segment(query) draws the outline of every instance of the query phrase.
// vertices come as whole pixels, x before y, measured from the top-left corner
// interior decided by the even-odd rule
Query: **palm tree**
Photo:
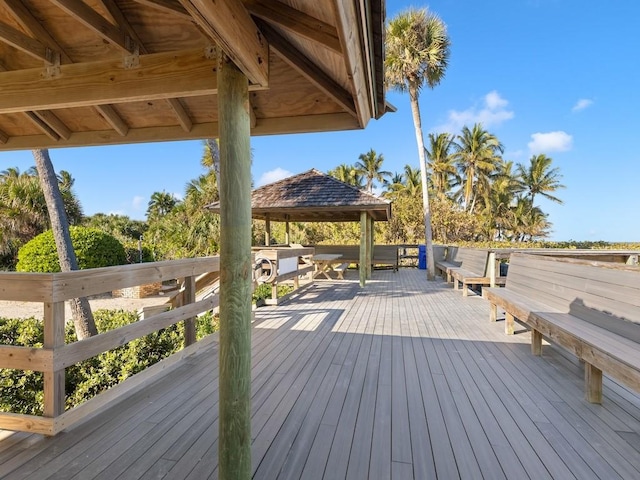
[[[543,154],[531,156],[529,168],[519,163],[517,169],[520,180],[520,184],[523,190],[528,192],[529,198],[533,205],[535,197],[538,194],[556,203],[563,204],[562,200],[550,194],[557,190],[566,187],[559,182],[561,176],[558,168],[550,168],[552,163],[552,159]]]
[[[176,205],[178,201],[174,195],[163,190],[161,193],[157,191],[152,194],[149,203],[148,201],[147,217],[163,216],[169,213]]]
[[[451,153],[453,142],[452,134],[442,133],[436,135],[429,133],[429,147],[426,152],[427,157],[429,161],[428,163],[431,173],[431,182],[435,191],[442,196],[446,195],[451,189],[452,179],[457,173]]]
[[[346,164],[342,164],[334,169],[328,171],[328,175],[329,175],[343,182],[354,186],[360,189],[364,188],[363,187],[363,177],[355,166]]]
[[[498,169],[491,177],[491,184],[488,189],[482,192],[483,208],[482,217],[485,221],[486,235],[488,240],[504,240],[505,233],[511,223],[512,207],[520,191],[520,187],[517,178],[512,172],[513,162],[507,162],[503,161],[498,164]]]
[[[382,154],[378,155],[372,148],[370,151],[365,154],[359,155],[359,161],[355,162],[356,171],[366,179],[366,190],[372,194],[374,181],[384,182],[385,178],[389,177],[392,173],[381,170],[384,159]]]
[[[474,189],[479,185],[487,182],[487,177],[495,171],[501,159],[500,155],[503,151],[503,146],[495,136],[484,129],[480,123],[476,123],[471,130],[465,125],[453,144],[455,151],[453,155],[461,176],[463,202],[465,210],[473,211],[475,199]]]
[[[60,263],[61,272],[77,270],[78,266],[69,231],[69,223],[66,215],[65,208],[57,177],[50,159],[48,149],[37,149],[32,151],[35,161],[39,179],[46,203]],[[97,329],[88,300],[84,297],[69,300],[71,307],[76,334],[79,340],[98,334]]]
[[[418,99],[420,91],[425,84],[430,88],[434,88],[443,78],[448,64],[450,44],[445,25],[439,17],[426,9],[417,9],[409,8],[392,19],[386,27],[385,71],[385,82],[387,86],[399,91],[409,93],[420,163],[427,257],[434,259],[432,240],[431,213],[429,203],[426,159]],[[435,279],[435,266],[433,261],[428,261],[427,277],[430,281]]]

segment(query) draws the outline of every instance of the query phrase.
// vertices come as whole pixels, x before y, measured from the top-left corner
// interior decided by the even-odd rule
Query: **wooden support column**
[[[360,286],[364,287],[366,283],[367,273],[367,264],[368,260],[367,249],[368,244],[367,231],[368,219],[367,212],[362,211],[361,214],[361,219],[360,223],[361,233],[359,255],[359,270]]]
[[[55,371],[51,370],[43,372],[44,380],[44,416],[54,418],[64,413],[65,405],[65,369]],[[44,303],[44,348],[49,349],[54,349],[59,348],[65,345],[65,317],[64,302]]]
[[[218,66],[218,110],[220,154],[220,273],[219,402],[219,479],[250,479],[252,471],[251,462],[251,426],[250,422],[251,376],[251,321],[252,317],[251,298],[252,288],[251,269],[251,171],[249,99],[247,77],[223,54]]]
[[[285,225],[285,243],[286,245],[290,245],[290,223],[287,215],[287,217]]]
[[[196,280],[194,276],[189,276],[184,279],[184,294],[183,292],[184,305],[195,303],[196,299]],[[192,317],[184,320],[184,346],[186,347],[195,343],[196,343],[196,317]]]
[[[372,274],[373,263],[374,253],[374,243],[375,245],[374,236],[374,219],[371,217],[369,217],[368,226],[368,237],[369,235],[368,252],[369,256],[367,266],[368,264],[367,273],[367,278],[370,279]]]
[[[266,214],[265,219],[265,246],[270,246],[271,232],[271,226],[269,214]]]

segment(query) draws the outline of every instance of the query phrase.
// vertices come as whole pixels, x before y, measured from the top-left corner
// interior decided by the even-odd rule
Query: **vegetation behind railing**
[[[195,280],[198,275],[219,271],[219,257],[200,258],[110,267],[52,274],[14,273],[0,273],[0,300],[39,302],[44,304],[44,333],[43,346],[0,345],[0,368],[43,372],[44,382],[42,416],[0,412],[0,428],[53,435],[76,422],[142,387],[151,377],[175,364],[179,360],[212,342],[212,335],[196,342],[195,323],[197,315],[217,307],[219,298],[211,296],[196,302]],[[181,306],[83,340],[69,343],[65,340],[66,323],[64,301],[81,296],[89,296],[124,288],[180,278],[183,285]],[[184,321],[184,340],[185,348],[106,391],[72,409],[65,411],[65,369],[85,360],[115,349],[126,343],[172,326]]]

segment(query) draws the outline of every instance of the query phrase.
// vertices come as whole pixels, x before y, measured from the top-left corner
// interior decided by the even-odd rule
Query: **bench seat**
[[[346,262],[339,265],[337,265],[333,267],[333,271],[335,271],[338,279],[344,280],[344,273],[348,268],[350,264],[350,263]]]
[[[490,305],[490,321],[496,321],[498,308],[505,310],[505,333],[513,334],[515,320],[530,327],[532,336],[531,343],[532,353],[539,356],[542,352],[542,341],[543,337],[567,350],[585,363],[585,392],[587,400],[593,403],[602,403],[602,378],[603,372],[640,392],[640,269],[596,262],[519,254],[514,254],[511,258],[505,289],[487,288],[483,292]]]

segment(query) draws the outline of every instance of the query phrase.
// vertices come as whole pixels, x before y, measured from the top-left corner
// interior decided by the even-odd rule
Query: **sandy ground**
[[[105,309],[121,309],[131,311],[136,311],[142,307],[162,304],[167,301],[167,296],[154,296],[142,299],[120,298],[115,298],[107,297],[90,299],[90,303],[92,310]],[[39,303],[15,301],[0,301],[0,317],[9,318],[25,318],[34,317],[42,319],[43,315],[43,304]],[[71,311],[67,302],[65,306],[67,320],[71,318]]]

